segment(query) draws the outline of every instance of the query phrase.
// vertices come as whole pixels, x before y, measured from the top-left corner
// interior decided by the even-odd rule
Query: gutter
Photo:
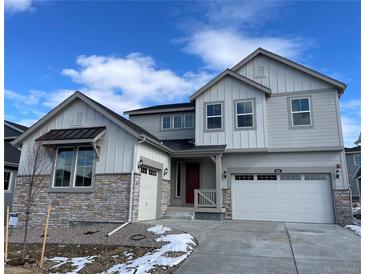
[[[136,158],[135,160],[136,155],[136,151],[137,145],[142,143],[146,141],[146,139],[145,137],[141,137],[143,138],[134,145],[133,157],[133,162],[131,174],[130,187],[129,207],[128,221],[124,223],[123,224],[107,234],[106,236],[109,237],[113,234],[126,226],[131,223],[132,215],[132,207],[133,199],[134,181],[134,177],[136,165]]]

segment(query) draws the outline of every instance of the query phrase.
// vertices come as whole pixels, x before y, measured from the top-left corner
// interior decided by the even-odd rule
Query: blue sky
[[[360,131],[360,1],[311,1],[211,2],[163,1],[159,2],[85,1],[53,1],[5,0],[5,118],[23,124],[30,125],[44,115],[75,90],[79,90],[118,112],[149,105],[187,101],[190,94],[222,70],[235,64],[255,49],[260,46],[308,66],[348,84],[348,88],[340,100],[345,141],[347,146],[352,146]]]

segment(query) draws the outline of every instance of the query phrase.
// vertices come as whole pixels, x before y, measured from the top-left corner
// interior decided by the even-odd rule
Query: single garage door
[[[237,174],[232,176],[232,218],[238,220],[255,220],[278,221],[300,222],[323,223],[334,223],[334,217],[330,176],[325,174]]]
[[[141,170],[140,193],[139,198],[139,204],[138,219],[139,221],[156,219],[157,200],[158,182],[157,170],[145,167],[142,167]]]

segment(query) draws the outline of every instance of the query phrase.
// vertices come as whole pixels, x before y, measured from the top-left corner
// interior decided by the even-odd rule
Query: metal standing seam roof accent
[[[105,130],[105,127],[91,127],[87,128],[79,128],[59,129],[55,129],[50,131],[36,139],[36,141],[41,141],[62,140],[84,139],[92,139],[96,137]]]

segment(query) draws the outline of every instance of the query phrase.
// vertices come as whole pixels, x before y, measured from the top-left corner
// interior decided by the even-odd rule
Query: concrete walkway
[[[188,232],[195,236],[199,242],[199,246],[177,271],[177,273],[201,274],[206,273],[212,274],[231,273],[306,273],[360,273],[360,237],[354,233],[339,226],[335,225],[270,222],[242,221],[221,221],[157,220],[146,223],[160,224]]]

